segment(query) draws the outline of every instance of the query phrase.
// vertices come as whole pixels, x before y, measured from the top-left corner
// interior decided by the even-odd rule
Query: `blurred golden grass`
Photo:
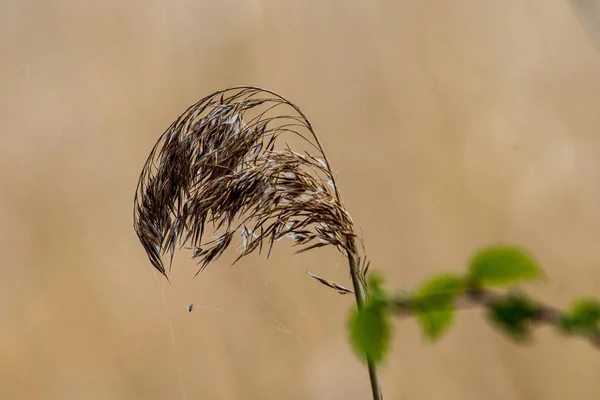
[[[0,3],[0,101],[0,256],[3,278],[0,282],[0,399],[181,399],[176,366],[180,369],[188,398],[367,399],[369,387],[345,340],[344,317],[351,300],[316,285],[303,271],[308,270],[347,285],[346,269],[337,267],[342,257],[325,249],[293,257],[285,246],[278,247],[269,261],[254,256],[232,269],[226,253],[221,263],[193,279],[195,264],[176,256],[170,286],[161,285],[171,317],[177,352],[173,348],[159,288],[131,226],[131,201],[139,170],[158,135],[188,105],[207,92],[240,84],[268,87],[303,105],[329,154],[345,202],[366,241],[374,268],[383,269],[391,285],[410,288],[428,274],[462,264],[476,246],[498,240],[518,242],[537,254],[551,280],[530,289],[536,297],[559,306],[576,295],[596,294],[600,286],[600,258],[594,244],[600,233],[600,139],[600,59],[570,4],[564,1],[345,2],[317,1],[126,2],[10,1]],[[595,374],[600,364],[588,345],[541,332],[533,348],[516,347],[491,331],[477,316],[464,315],[446,339],[436,346],[423,346],[412,322],[398,325],[394,352],[383,374],[386,398],[535,399],[596,399],[600,393]]]

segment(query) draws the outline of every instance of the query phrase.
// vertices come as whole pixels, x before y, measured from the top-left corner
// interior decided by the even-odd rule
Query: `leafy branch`
[[[531,331],[534,326],[543,324],[551,326],[561,333],[585,338],[594,346],[600,349],[600,301],[586,297],[576,299],[566,311],[534,300],[522,292],[513,288],[503,294],[490,288],[509,286],[528,281],[537,281],[542,274],[537,262],[525,251],[515,246],[490,246],[477,252],[469,262],[467,274],[445,273],[436,275],[421,285],[415,293],[389,294],[384,287],[381,275],[373,273],[368,276],[369,299],[362,310],[352,310],[349,326],[350,341],[357,355],[363,360],[367,356],[380,364],[389,352],[391,333],[391,316],[416,316],[424,336],[432,342],[437,340],[450,329],[455,319],[456,310],[471,307],[483,307],[490,323],[514,341],[524,343],[531,341]]]

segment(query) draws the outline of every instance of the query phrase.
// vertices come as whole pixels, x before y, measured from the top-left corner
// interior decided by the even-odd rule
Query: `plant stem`
[[[544,324],[553,326],[567,334],[580,336],[590,341],[593,346],[600,350],[600,328],[597,327],[592,329],[570,331],[564,332],[563,328],[561,324],[561,319],[565,312],[557,308],[534,301],[536,312],[530,317],[531,323]],[[471,287],[463,294],[456,299],[456,307],[461,309],[475,307],[490,307],[515,295],[515,293],[500,293],[481,287]],[[414,316],[419,311],[427,310],[427,305],[423,304],[423,298],[420,303],[410,298],[399,297],[392,302],[394,306],[393,313],[398,316]],[[436,296],[432,296],[424,300],[434,300]],[[446,293],[440,296],[447,296]],[[433,306],[434,310],[438,306]],[[450,305],[454,308],[454,304]]]
[[[362,308],[365,295],[362,284],[359,277],[359,273],[356,261],[354,255],[348,255],[349,267],[353,285],[357,306],[360,310]],[[377,372],[375,365],[369,357],[367,360],[369,375],[373,400],[383,400],[383,397],[379,383]]]

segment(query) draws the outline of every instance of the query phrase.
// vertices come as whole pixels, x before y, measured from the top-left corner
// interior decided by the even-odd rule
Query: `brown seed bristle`
[[[230,245],[235,235],[241,235],[244,250],[238,259],[266,246],[270,252],[274,243],[284,238],[292,239],[300,252],[324,246],[335,246],[345,257],[354,257],[364,269],[368,264],[358,256],[352,219],[345,209],[324,151],[310,123],[297,106],[275,93],[255,87],[236,87],[213,93],[190,107],[163,134],[153,148],[140,175],[134,202],[134,228],[153,266],[163,275],[167,276],[162,257],[170,253],[171,264],[176,247],[188,244],[194,249],[193,258],[199,259],[199,272],[211,262],[217,260]],[[301,138],[311,149],[302,152],[292,150],[284,137]],[[212,223],[215,232],[222,231],[215,240],[203,241],[205,228]],[[349,291],[341,286],[330,286],[340,291]]]

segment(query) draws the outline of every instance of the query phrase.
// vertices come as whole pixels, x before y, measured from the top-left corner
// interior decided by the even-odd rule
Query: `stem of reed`
[[[359,273],[355,257],[351,254],[348,258],[349,263],[349,267],[353,285],[357,306],[360,310],[362,308],[365,296],[364,290],[359,277]],[[383,400],[383,397],[379,383],[377,371],[374,363],[369,359],[367,359],[370,382],[373,400]]]

